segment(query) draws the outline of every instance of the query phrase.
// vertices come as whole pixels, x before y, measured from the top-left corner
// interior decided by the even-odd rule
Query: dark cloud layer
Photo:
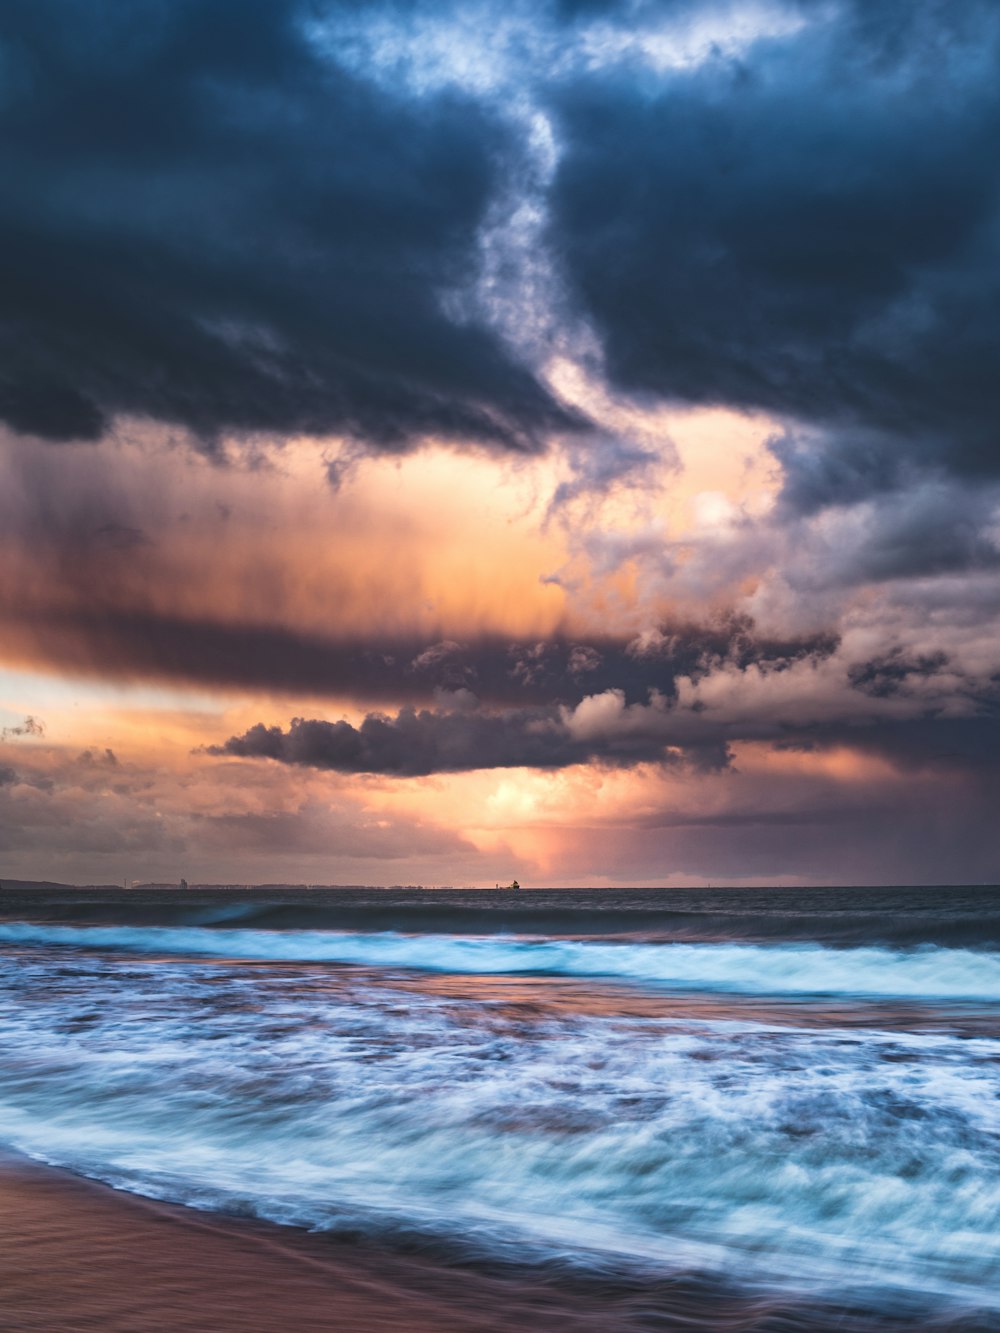
[[[703,771],[728,764],[726,746],[706,741],[668,750],[669,741],[653,726],[647,730],[607,729],[596,735],[577,735],[571,723],[556,709],[509,709],[502,712],[416,710],[404,707],[397,715],[368,714],[358,728],[345,721],[293,719],[288,730],[257,724],[245,733],[207,751],[212,754],[259,758],[353,774],[368,773],[408,777],[491,768],[525,767],[555,769],[595,760],[608,764],[687,761]]]
[[[496,115],[458,96],[405,100],[368,85],[308,39],[305,25],[319,13],[307,0],[140,0],[125,6],[106,0],[10,0],[0,41],[0,169],[9,185],[0,208],[0,417],[17,431],[55,440],[94,440],[117,413],[136,414],[187,427],[209,446],[221,431],[350,433],[375,446],[397,448],[426,433],[524,449],[536,447],[539,430],[567,424],[567,416],[485,328],[446,317],[443,294],[470,279],[476,231],[502,168],[518,150]]]
[[[904,775],[926,772],[970,781],[977,787],[1000,788],[1000,709],[997,698],[982,702],[974,715],[942,718],[933,708],[900,718],[795,725],[764,715],[734,721],[679,708],[667,702],[628,709],[614,691],[588,699],[576,710],[547,706],[488,710],[471,707],[420,709],[405,707],[395,715],[371,712],[360,723],[294,718],[288,729],[258,724],[218,745],[205,747],[213,755],[276,760],[284,764],[355,774],[367,773],[406,777],[492,768],[523,767],[552,770],[591,761],[622,768],[644,763],[686,764],[693,771],[708,772],[730,766],[732,745],[744,741],[769,742],[779,751],[821,752],[845,748],[886,761]],[[908,664],[894,659],[892,665],[872,664],[870,674],[855,681],[859,689],[881,698],[906,697],[908,677],[930,675],[941,664],[925,659]],[[841,817],[834,807],[825,816],[833,823]],[[728,823],[728,812],[712,817]]]
[[[672,697],[679,676],[696,677],[727,663],[742,667],[755,663],[779,672],[802,658],[820,659],[836,649],[836,637],[825,633],[782,639],[759,635],[747,617],[727,616],[714,624],[665,626],[650,639],[608,636],[519,641],[493,634],[472,635],[460,643],[394,635],[331,636],[274,625],[213,622],[154,612],[105,607],[97,615],[40,613],[24,624],[7,620],[8,650],[68,668],[128,679],[149,679],[305,693],[347,694],[358,699],[430,702],[438,692],[468,691],[487,704],[576,703],[586,696],[612,688],[621,689],[628,703],[646,700],[651,689]]]
[[[618,766],[649,762],[685,762],[701,772],[728,764],[727,735],[713,722],[691,724],[697,709],[680,720],[671,711],[680,677],[695,681],[716,670],[784,672],[797,663],[821,661],[837,649],[836,639],[822,635],[779,641],[758,636],[748,618],[728,617],[713,626],[680,626],[634,638],[519,642],[484,640],[465,645],[447,640],[400,655],[401,642],[381,654],[369,646],[340,661],[352,697],[435,698],[437,708],[402,707],[395,716],[372,711],[359,723],[296,718],[287,730],[262,724],[207,750],[211,754],[270,759],[346,773],[374,773],[410,777],[442,772],[509,767],[556,769],[593,760]],[[764,725],[760,734],[774,733],[774,725]]]
[[[853,664],[848,671],[849,682],[855,688],[876,698],[886,698],[906,693],[913,681],[932,677],[948,665],[949,658],[942,651],[908,657],[897,647],[888,653],[864,662]]]
[[[864,726],[828,726],[805,729],[800,734],[800,744],[822,748],[847,744],[861,752],[884,758],[904,773],[927,771],[950,777],[960,775],[988,786],[995,794],[1000,786],[1000,694],[1000,690],[992,700],[983,700],[975,715],[944,717],[932,711],[901,721],[880,721]],[[946,789],[942,786],[943,810],[951,802]]]
[[[474,284],[479,230],[502,191],[521,178],[525,143],[504,91],[390,79],[338,47],[336,16],[386,25],[404,42],[430,17],[452,22],[456,69],[462,64],[462,12],[402,3],[315,6],[308,0],[136,0],[12,0],[4,16],[0,167],[12,183],[0,211],[0,416],[16,430],[56,440],[97,438],[121,412],[182,425],[210,446],[221,432],[349,433],[371,447],[398,449],[427,434],[530,450],[573,419],[508,351],[476,302],[446,300]],[[548,242],[570,299],[594,324],[616,382],[678,400],[765,410],[818,428],[776,440],[790,508],[807,511],[901,485],[915,468],[999,476],[1000,165],[1000,11],[986,0],[788,1],[784,29],[678,67],[596,56],[602,43],[719,15],[706,3],[562,3],[516,10],[523,30],[517,79],[529,102],[552,117],[560,157],[548,199]],[[539,51],[571,52],[554,66]]]
[[[662,80],[615,69],[568,82],[557,99],[566,148],[554,189],[553,243],[563,255],[574,291],[601,333],[612,374],[620,383],[696,403],[727,404],[788,415],[832,428],[802,451],[779,448],[789,475],[788,499],[806,507],[858,497],[897,482],[908,466],[945,467],[968,477],[1000,474],[1000,327],[995,317],[1000,289],[1000,82],[1000,10],[978,1],[794,6],[804,24],[789,35],[761,39],[736,59],[720,57]]]

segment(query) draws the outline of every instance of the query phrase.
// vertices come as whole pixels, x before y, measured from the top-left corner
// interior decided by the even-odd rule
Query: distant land
[[[134,881],[126,887],[121,883],[80,884],[0,877],[0,893],[16,893],[21,891],[111,893],[136,892],[256,892],[318,893],[323,892],[415,892],[490,893],[498,891],[487,885],[437,885],[410,883],[376,884],[344,884],[288,882],[236,883],[187,883],[156,881]],[[685,886],[649,885],[581,886],[520,885],[520,891],[534,892],[635,893],[665,893],[684,894],[705,892],[800,893],[821,894],[825,892],[876,890],[921,890],[1000,889],[1000,884],[984,881],[973,882],[892,884],[888,883],[848,883],[819,886],[786,884],[774,886],[727,884]],[[499,892],[509,891],[509,885],[498,885]]]

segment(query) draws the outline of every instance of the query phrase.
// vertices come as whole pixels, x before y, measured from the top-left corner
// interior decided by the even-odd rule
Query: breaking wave
[[[0,925],[0,943],[204,958],[343,964],[470,975],[543,975],[610,980],[640,986],[750,994],[875,997],[990,1002],[1000,1000],[1000,954],[928,945],[906,950],[879,947],[835,948],[803,943],[780,944],[604,942],[558,939],[529,939],[498,936],[412,935],[394,932],[279,931],[217,927],[64,926],[17,921]]]

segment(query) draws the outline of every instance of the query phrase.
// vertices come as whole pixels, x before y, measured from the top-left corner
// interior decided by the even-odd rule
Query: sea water
[[[784,1291],[798,1298],[912,1313],[913,1322],[975,1314],[975,1327],[1000,1326],[1000,898],[986,890],[598,894],[570,891],[518,895],[275,891],[252,894],[21,895],[0,918],[0,1141],[25,1153],[143,1195],[431,1251],[447,1260],[616,1273],[636,1284],[682,1273],[745,1292]]]

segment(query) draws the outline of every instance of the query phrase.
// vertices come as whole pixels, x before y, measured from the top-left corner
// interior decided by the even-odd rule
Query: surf
[[[819,944],[639,943],[519,937],[313,931],[283,931],[220,927],[71,926],[29,922],[0,923],[0,943],[25,947],[50,947],[197,958],[322,963],[471,975],[546,975],[609,980],[634,986],[793,996],[848,996],[967,1001],[1000,1001],[1000,954],[928,945],[906,950],[877,947],[831,948]]]

